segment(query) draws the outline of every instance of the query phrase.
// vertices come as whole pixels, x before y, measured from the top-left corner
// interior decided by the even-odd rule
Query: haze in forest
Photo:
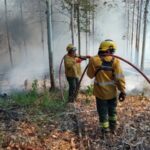
[[[4,1],[0,0],[0,42],[0,69],[3,79],[8,79],[12,89],[20,87],[26,79],[34,80],[35,79],[42,78],[49,73],[48,59],[47,36],[46,16],[45,11],[46,10],[45,3],[41,0],[41,4],[36,0],[28,0],[24,1],[14,0],[7,0],[8,14],[9,33],[11,46],[13,55],[14,65],[15,66],[11,67],[9,57],[8,48],[8,44],[6,38],[5,14],[5,10]],[[110,39],[114,40],[117,44],[118,49],[116,52],[116,54],[131,61],[135,64],[135,60],[131,58],[130,54],[127,50],[127,45],[126,47],[127,39],[127,14],[124,1],[116,0],[113,1],[109,0],[107,2],[104,0],[100,1],[96,1],[97,6],[95,10],[94,43],[93,42],[93,36],[88,37],[88,55],[97,55],[98,49],[100,42],[106,39]],[[69,23],[70,23],[68,11],[62,9],[58,0],[52,2],[53,6],[52,8],[53,12],[52,16],[53,34],[53,46],[54,68],[55,74],[58,78],[58,69],[60,62],[62,58],[66,53],[66,48],[67,44],[71,43],[71,36]],[[150,15],[148,15],[148,22],[147,37],[145,57],[145,69],[149,69],[150,55],[150,46],[149,42],[150,36],[150,24],[149,26]],[[81,33],[81,54],[86,56],[85,33]],[[123,67],[127,73],[132,72],[130,75],[135,76],[134,70],[127,65],[123,63]],[[77,34],[77,29],[75,29],[75,46],[78,47]],[[132,89],[130,85],[134,86],[133,85],[130,78],[128,82],[129,87],[128,87],[131,91]],[[82,65],[83,70],[87,62]],[[5,92],[5,87],[0,89]],[[133,51],[133,58],[135,57]],[[22,15],[21,12],[21,6],[22,8]],[[140,78],[142,82],[142,78],[140,77]]]

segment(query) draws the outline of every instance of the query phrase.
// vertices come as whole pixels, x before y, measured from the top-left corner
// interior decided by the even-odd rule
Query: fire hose
[[[132,67],[144,77],[149,84],[150,84],[150,79],[139,69],[133,64],[127,60],[123,58],[116,55],[108,54],[102,56],[111,56],[115,58],[119,58],[118,59],[123,61],[124,62],[128,64]],[[61,92],[62,99],[65,100],[63,91],[62,87],[61,78],[61,73],[63,61],[65,56],[64,56],[61,61],[59,69],[59,84]],[[88,67],[88,65],[87,65],[84,70],[79,81],[75,94],[75,101],[78,94],[79,88],[80,90],[80,85],[87,69]]]

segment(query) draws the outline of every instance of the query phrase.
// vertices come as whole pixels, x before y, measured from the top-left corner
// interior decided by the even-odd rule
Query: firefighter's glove
[[[82,61],[82,59],[78,59],[77,58],[76,63],[81,63]]]
[[[89,59],[92,57],[88,55],[87,54],[86,58]]]
[[[126,96],[126,94],[122,92],[119,94],[119,101],[122,102],[125,100]]]

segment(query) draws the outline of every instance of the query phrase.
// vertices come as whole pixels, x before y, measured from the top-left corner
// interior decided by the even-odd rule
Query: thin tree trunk
[[[41,1],[42,0],[39,0],[39,4],[40,14],[40,20],[41,34],[41,41],[42,45],[43,55],[44,57],[44,48],[45,50],[44,43],[44,30],[42,18],[43,18],[42,15]]]
[[[47,38],[48,45],[49,59],[49,68],[50,76],[51,88],[52,90],[55,89],[55,84],[54,75],[53,60],[52,45],[52,29],[51,14],[51,0],[46,0],[47,12],[47,32],[48,40]]]
[[[20,5],[21,19],[22,25],[23,25],[24,21],[23,14],[22,2],[24,1],[20,0]],[[25,50],[24,48],[24,50],[26,52],[24,52],[26,59],[28,55],[27,49],[26,42],[24,35],[23,36],[23,42]],[[23,26],[21,28],[21,30],[23,30]]]
[[[79,2],[78,0],[77,9],[77,19],[78,33],[78,45],[79,55],[81,55],[81,38],[80,35],[81,37],[80,32],[81,34],[80,29],[80,13]]]
[[[127,55],[128,57],[128,0],[126,0],[125,3],[125,7],[126,21],[127,24],[126,29],[126,33],[125,37],[126,39],[125,43],[126,47],[126,51],[124,51],[124,55]]]
[[[127,51],[129,55],[130,49],[130,45],[129,47],[130,43],[130,10],[129,5],[130,7],[129,2],[129,0],[126,2],[128,3],[127,6],[128,11],[127,16],[128,21],[127,32]]]
[[[71,4],[71,35],[72,43],[74,46],[74,0],[73,0]]]
[[[11,67],[13,67],[13,60],[12,55],[12,51],[10,43],[9,31],[8,20],[7,6],[7,0],[4,0],[5,8],[5,22],[6,28],[7,40],[8,44],[9,52],[10,59]]]
[[[141,27],[142,29],[142,12],[143,4],[143,0],[141,0],[140,6],[140,10],[139,23],[139,32],[138,30],[139,36],[138,46],[138,50],[140,53],[140,49],[142,41],[142,36],[141,31],[142,33]],[[139,62],[140,64],[140,59]]]
[[[136,35],[135,48],[135,62],[138,67],[139,61],[139,51],[138,47],[139,43],[139,25],[140,19],[139,21],[140,11],[140,1],[138,0],[137,3],[137,15],[136,28]]]
[[[94,29],[95,25],[95,18],[94,20],[95,16],[95,12],[93,10],[92,17],[92,22],[93,20],[92,24],[92,28],[93,40],[93,54],[94,52],[94,45],[95,41],[94,43],[95,33],[95,27]],[[93,0],[93,7],[95,4],[95,0]]]
[[[88,55],[88,18],[87,9],[86,12],[86,55]]]
[[[89,35],[88,33],[89,37],[88,40],[89,40],[88,44],[89,43],[87,50],[87,56],[88,54],[88,49],[92,48],[91,47],[91,40],[90,39],[91,35],[91,31],[90,33],[91,29],[91,19],[90,18],[91,14],[91,10],[89,10],[89,16],[87,16],[88,18],[87,19],[88,27],[88,31]],[[89,5],[91,5],[91,4],[89,0]],[[89,20],[89,21],[88,22],[88,20]]]
[[[141,65],[141,70],[143,71],[144,70],[144,66],[145,52],[146,39],[147,25],[147,20],[148,8],[149,0],[146,0],[144,12],[144,22],[143,35],[143,39],[142,48],[142,52]]]
[[[131,42],[131,61],[133,57],[133,48],[134,34],[134,26],[135,12],[135,0],[134,0],[133,9],[132,22],[132,29]]]

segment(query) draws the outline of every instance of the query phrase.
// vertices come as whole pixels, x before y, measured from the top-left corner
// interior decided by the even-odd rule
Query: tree
[[[145,52],[146,36],[147,24],[147,20],[148,8],[149,0],[136,0],[130,1],[128,0],[128,4],[126,6],[128,7],[127,12],[128,10],[128,29],[127,27],[128,32],[127,34],[128,40],[128,44],[127,42],[128,47],[131,47],[131,49],[129,49],[131,53],[131,58],[133,58],[134,58],[135,62],[138,67],[139,63],[142,70],[144,69],[144,58]],[[142,55],[141,59],[141,63],[139,60],[139,56],[141,50]],[[135,49],[135,53],[134,57],[132,57],[132,56]],[[130,9],[131,7],[133,11],[129,11]],[[131,16],[132,14],[132,17],[129,17]],[[144,6],[145,8],[143,8]],[[144,9],[144,13],[143,10]],[[141,48],[142,46],[142,50]],[[127,4],[127,1],[126,2]],[[131,19],[132,18],[132,21]],[[129,38],[130,37],[132,38]]]
[[[21,31],[23,34],[24,30],[23,32],[24,28],[23,30],[24,26],[23,24],[24,24],[23,8],[22,6],[23,0],[20,0],[20,15],[21,19],[20,17],[21,23]],[[25,50],[25,57],[29,56],[28,55],[26,44],[26,39],[24,35],[22,35],[23,37],[23,42]]]
[[[141,65],[141,70],[144,70],[144,66],[145,52],[146,39],[147,27],[147,20],[148,8],[149,2],[150,0],[146,0],[144,11],[144,21],[143,34],[143,39],[142,48],[142,52]]]
[[[139,63],[139,47],[140,49],[139,45],[140,46],[139,40],[140,42],[140,33],[141,29],[140,31],[141,25],[141,13],[142,9],[141,11],[142,5],[142,0],[140,3],[140,0],[138,0],[137,9],[137,14],[136,29],[136,33],[135,48],[135,58],[136,60],[135,61],[138,67]]]
[[[74,1],[72,1],[71,6],[71,18],[70,22],[71,26],[71,34],[72,44],[74,44]]]
[[[44,56],[44,30],[43,27],[44,29],[43,24],[42,16],[43,18],[42,13],[42,9],[41,0],[39,0],[39,4],[40,16],[40,21],[41,35],[41,40],[43,53]]]
[[[52,44],[52,30],[51,15],[51,0],[46,0],[47,12],[46,10],[47,18],[47,34],[48,40],[47,38],[48,46],[49,60],[49,68],[50,76],[51,88],[52,90],[55,89],[55,84],[54,75],[53,60]]]
[[[87,33],[91,32],[90,31],[90,22],[91,22],[93,18],[93,14],[89,12],[94,12],[96,7],[95,3],[91,3],[90,0],[62,0],[62,9],[65,10],[63,9],[67,10],[70,15],[70,19],[71,29],[72,35],[71,33],[72,43],[74,43],[74,39],[73,34],[74,36],[74,29],[73,31],[74,26],[72,22],[76,21],[78,33],[78,46],[79,54],[81,54],[81,49],[80,51],[81,45],[81,36],[80,38],[81,32],[85,32],[86,34],[86,40],[87,38]],[[87,44],[87,39],[86,42]],[[73,15],[74,13],[74,17]]]
[[[9,51],[10,59],[11,66],[13,67],[13,60],[12,55],[12,51],[10,43],[9,29],[8,24],[8,15],[7,11],[8,13],[7,8],[7,0],[4,1],[5,5],[5,17],[6,31],[7,39]]]
[[[134,33],[135,19],[135,11],[136,1],[134,0],[133,7],[132,20],[132,28],[131,33],[132,31],[131,38],[131,59],[132,61],[133,53],[133,45],[134,37]]]

